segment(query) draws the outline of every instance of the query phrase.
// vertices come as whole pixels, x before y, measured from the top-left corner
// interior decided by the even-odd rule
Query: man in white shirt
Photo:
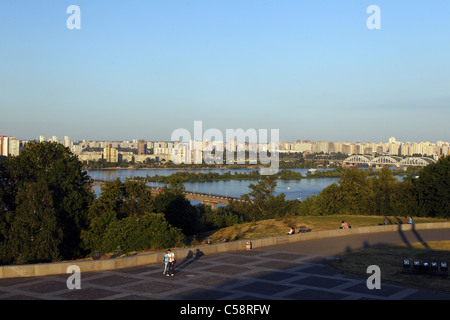
[[[167,276],[173,276],[174,274],[174,266],[176,261],[175,259],[175,255],[169,248],[168,251],[168,258],[169,266],[168,271],[166,275]]]

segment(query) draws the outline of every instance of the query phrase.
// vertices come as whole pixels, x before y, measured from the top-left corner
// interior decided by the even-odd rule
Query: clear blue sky
[[[19,1],[5,0],[0,2],[0,135],[16,136],[22,139],[38,139],[39,135],[62,137],[68,135],[75,139],[117,140],[128,139],[168,140],[173,130],[184,127],[193,133],[194,120],[203,120],[203,129],[218,128],[224,132],[228,128],[280,129],[280,140],[385,141],[393,135],[400,141],[450,141],[450,0],[411,1],[397,0],[276,0],[173,0],[167,1],[145,0],[59,0]],[[66,27],[67,7],[74,4],[81,8],[81,30],[70,30]],[[381,30],[369,30],[366,26],[369,5],[378,5],[381,10]]]

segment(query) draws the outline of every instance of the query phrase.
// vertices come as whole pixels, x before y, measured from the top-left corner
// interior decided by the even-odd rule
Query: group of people
[[[169,248],[168,250],[164,252],[163,262],[164,264],[164,268],[163,275],[169,276],[173,276],[174,274],[174,267],[176,262],[175,255]]]
[[[407,224],[413,224],[413,220],[412,216],[409,216],[409,220],[405,215],[404,222],[402,223]]]

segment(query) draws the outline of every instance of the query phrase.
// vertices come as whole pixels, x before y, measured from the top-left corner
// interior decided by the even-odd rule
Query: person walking
[[[167,250],[168,254],[168,260],[169,266],[168,271],[166,275],[167,276],[173,276],[174,274],[174,267],[176,262],[175,255],[170,249]]]
[[[165,275],[167,273],[169,264],[168,251],[165,251],[164,254],[162,261],[164,264],[164,268],[163,275]]]

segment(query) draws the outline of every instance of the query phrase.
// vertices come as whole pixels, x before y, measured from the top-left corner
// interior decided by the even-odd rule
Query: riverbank
[[[251,169],[255,169],[255,170],[264,168],[264,165],[247,165],[249,166],[235,167],[228,166],[210,167],[212,166],[204,167],[172,167],[168,166],[154,167],[136,167],[132,166],[126,167],[115,167],[97,168],[93,168],[83,167],[83,170],[112,170],[188,170],[224,170],[228,169],[228,170]]]

